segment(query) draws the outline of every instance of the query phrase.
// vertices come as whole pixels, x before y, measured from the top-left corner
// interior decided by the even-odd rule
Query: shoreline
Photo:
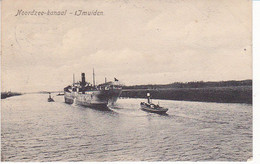
[[[5,99],[9,97],[17,96],[22,95],[21,93],[11,92],[1,92],[1,99]]]
[[[121,95],[120,96],[120,97],[131,98],[146,98],[146,92],[150,92],[152,100],[153,99],[173,100],[186,101],[207,102],[228,103],[237,103],[252,104],[252,86],[231,86],[229,87],[216,87],[194,88],[171,88],[165,89],[167,88],[159,89],[131,89],[123,90]]]

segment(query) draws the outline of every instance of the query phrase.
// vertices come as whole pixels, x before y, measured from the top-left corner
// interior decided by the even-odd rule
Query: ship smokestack
[[[81,75],[82,79],[81,81],[81,85],[83,88],[86,84],[85,77],[85,73],[82,73]]]
[[[150,93],[148,91],[147,96],[147,100],[150,105]]]
[[[82,93],[85,94],[85,87],[86,83],[85,78],[85,73],[82,73],[81,76],[82,79],[80,85],[81,85]]]

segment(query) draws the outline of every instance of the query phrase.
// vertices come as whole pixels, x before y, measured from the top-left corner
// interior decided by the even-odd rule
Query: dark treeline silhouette
[[[229,81],[211,82],[205,82],[201,81],[191,82],[177,82],[169,84],[165,84],[161,85],[160,84],[156,85],[148,84],[150,85],[140,85],[128,86],[124,86],[123,90],[124,89],[151,89],[168,88],[196,88],[213,87],[221,87],[238,86],[252,86],[252,80],[247,80],[237,81],[231,80],[233,81]]]
[[[143,85],[129,86],[125,86],[123,91],[120,97],[139,98],[146,98],[146,93],[149,92],[151,93],[153,99],[181,100],[190,101],[214,102],[227,103],[243,103],[252,104],[252,80],[245,80],[243,81],[232,81],[210,82],[201,82],[203,81],[198,82],[178,83],[169,84],[165,85]]]
[[[21,95],[21,93],[11,92],[1,92],[1,99],[4,99],[8,97]]]

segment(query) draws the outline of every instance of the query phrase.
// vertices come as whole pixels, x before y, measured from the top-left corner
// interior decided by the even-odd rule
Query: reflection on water
[[[178,101],[160,100],[160,105],[169,109],[166,115],[162,115],[141,111],[139,105],[142,99],[119,99],[117,105],[108,107],[111,110],[101,110],[82,107],[74,104],[70,105],[64,103],[63,96],[54,97],[55,102],[49,103],[46,101],[47,95],[42,95],[25,95],[2,100],[2,130],[1,136],[2,140],[2,160],[7,161],[210,161],[245,161],[252,156],[252,106],[244,104],[232,104],[210,103]]]

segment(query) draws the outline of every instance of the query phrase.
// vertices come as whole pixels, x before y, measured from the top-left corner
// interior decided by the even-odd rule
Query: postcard
[[[247,161],[253,159],[252,102],[252,2],[248,0],[149,0],[74,0],[2,0],[2,25],[1,38],[2,42],[1,69],[1,161],[12,162],[28,162],[81,161],[85,162],[96,161],[228,161]]]

